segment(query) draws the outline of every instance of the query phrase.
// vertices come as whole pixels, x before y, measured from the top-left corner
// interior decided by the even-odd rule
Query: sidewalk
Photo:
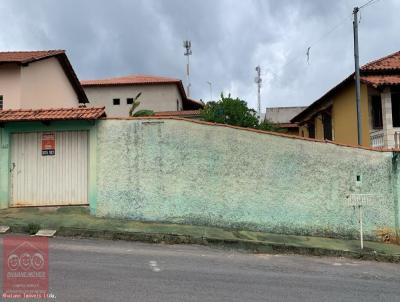
[[[242,249],[260,253],[291,253],[313,255],[319,255],[342,256],[400,263],[400,245],[387,244],[369,241],[365,242],[365,248],[361,253],[358,240],[345,240],[316,237],[285,235],[249,231],[229,230],[213,227],[130,221],[126,220],[97,218],[89,215],[88,209],[84,207],[65,207],[61,208],[17,208],[0,210],[0,225],[9,225],[12,233],[35,233],[39,228],[56,229],[58,236],[73,236],[140,241],[158,243],[191,243]]]

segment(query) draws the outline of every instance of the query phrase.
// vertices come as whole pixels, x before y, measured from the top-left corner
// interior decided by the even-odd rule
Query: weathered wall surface
[[[365,230],[367,235],[374,236],[376,231],[385,228],[395,229],[398,212],[395,203],[398,193],[393,189],[398,180],[393,175],[392,152],[378,152],[264,134],[218,126],[205,125],[186,121],[149,119],[145,120],[105,120],[99,122],[97,132],[97,203],[92,205],[92,212],[99,216],[121,217],[142,220],[201,224],[228,227],[236,227],[284,233],[347,236],[357,236],[358,224],[355,210],[347,205],[346,196],[352,193],[371,193],[379,195],[365,210]],[[362,177],[361,186],[356,185],[357,174]]]

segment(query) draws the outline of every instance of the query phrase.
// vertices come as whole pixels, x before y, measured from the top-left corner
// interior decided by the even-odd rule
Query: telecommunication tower
[[[191,45],[191,41],[189,40],[185,40],[183,43],[183,45],[186,50],[184,54],[187,58],[186,75],[187,73],[187,94],[189,98],[190,96],[190,90],[191,86],[190,79],[190,58],[189,60],[190,55],[192,55]]]

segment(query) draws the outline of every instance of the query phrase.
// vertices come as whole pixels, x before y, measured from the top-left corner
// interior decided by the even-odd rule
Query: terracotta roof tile
[[[157,112],[153,115],[156,116],[198,116],[200,115],[200,111],[198,110],[184,110],[182,111],[171,111]]]
[[[360,69],[363,71],[372,71],[393,70],[400,70],[400,51],[394,53],[366,64]]]
[[[363,83],[371,85],[375,87],[384,86],[391,86],[400,85],[400,75],[370,75],[366,76],[362,76],[360,79]]]
[[[400,51],[399,51],[389,55],[366,64],[361,69],[361,81],[366,84],[374,87],[383,86],[389,86],[400,85]],[[354,81],[354,72],[341,82],[331,89],[292,119],[291,122],[300,122],[306,118],[323,103],[329,101],[331,95],[336,92],[339,88],[343,87],[352,81]]]
[[[0,52],[0,62],[27,63],[31,62],[45,58],[54,56],[59,54],[63,54],[66,52],[63,50],[47,50],[45,51],[16,51],[4,52]]]
[[[100,108],[70,108],[48,109],[40,109],[34,110],[30,109],[28,110],[24,109],[16,110],[0,110],[0,122],[25,121],[39,121],[62,120],[93,120],[98,119],[105,116],[105,108],[104,107]]]
[[[106,79],[92,80],[85,80],[81,81],[81,86],[109,86],[126,85],[149,84],[168,84],[172,83],[175,84],[181,81],[178,79],[158,76],[140,75],[129,75],[127,76],[110,78]]]

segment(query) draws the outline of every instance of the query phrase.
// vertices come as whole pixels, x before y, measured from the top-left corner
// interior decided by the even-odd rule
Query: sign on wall
[[[46,132],[42,134],[42,142],[41,147],[42,145],[42,156],[51,156],[55,155],[55,133],[51,132]]]

